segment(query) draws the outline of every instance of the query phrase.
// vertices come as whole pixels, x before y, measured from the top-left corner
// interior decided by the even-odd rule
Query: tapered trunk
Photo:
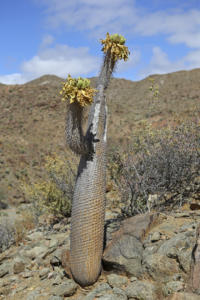
[[[101,270],[101,261],[103,249],[104,231],[105,200],[106,178],[106,121],[107,113],[106,102],[104,93],[106,89],[114,67],[110,52],[108,52],[105,57],[101,72],[99,78],[97,88],[98,92],[95,97],[90,111],[88,123],[88,129],[84,140],[90,143],[90,152],[82,154],[80,161],[74,193],[72,208],[71,224],[70,247],[70,266],[73,277],[80,285],[85,286],[92,284],[96,281]]]

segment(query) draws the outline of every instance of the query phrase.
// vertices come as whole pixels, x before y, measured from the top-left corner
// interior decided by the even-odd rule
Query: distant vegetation
[[[191,123],[182,124],[178,126],[160,129],[154,129],[145,123],[143,127],[138,131],[130,142],[129,146],[126,151],[121,152],[113,151],[110,156],[109,164],[108,165],[111,176],[117,186],[120,193],[123,204],[122,212],[126,215],[134,215],[155,209],[156,210],[163,210],[181,207],[184,203],[189,201],[200,192],[200,123],[189,122]]]

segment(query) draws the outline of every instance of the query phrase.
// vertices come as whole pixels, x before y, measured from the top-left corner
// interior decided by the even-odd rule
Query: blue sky
[[[87,77],[96,76],[99,71],[103,56],[99,39],[105,37],[106,32],[123,34],[127,39],[126,44],[131,52],[130,59],[126,62],[119,62],[115,76],[136,81],[142,79],[151,74],[162,74],[182,70],[188,70],[200,67],[200,0],[113,0],[7,0],[0,2],[0,35],[1,39],[0,56],[0,82],[8,84],[24,83],[45,74],[53,74],[65,78],[69,72],[74,77],[82,76]]]

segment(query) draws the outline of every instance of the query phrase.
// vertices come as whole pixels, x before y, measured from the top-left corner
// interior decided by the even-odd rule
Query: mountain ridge
[[[63,79],[53,75],[45,75],[23,85],[0,85],[0,175],[0,197],[9,203],[17,203],[25,200],[19,186],[22,180],[29,178],[34,180],[44,176],[43,171],[46,156],[55,152],[60,155],[66,151],[65,136],[65,122],[66,106],[61,100],[60,92],[62,85]],[[108,148],[116,147],[114,148],[124,149],[125,145],[129,142],[136,129],[142,126],[143,122],[151,123],[151,125],[158,128],[172,124],[176,124],[184,120],[194,120],[199,118],[200,114],[200,69],[195,69],[190,71],[181,71],[160,75],[152,75],[140,81],[132,81],[124,79],[112,78],[110,85],[107,91],[107,98],[109,113]],[[92,86],[96,86],[97,78],[90,78]],[[157,88],[159,97],[155,97],[154,92]]]

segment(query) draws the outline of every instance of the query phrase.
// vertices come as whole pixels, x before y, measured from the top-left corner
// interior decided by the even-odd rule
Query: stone
[[[164,297],[165,296],[167,296],[174,293],[175,292],[179,292],[183,291],[185,286],[183,282],[179,281],[169,281],[171,282],[167,282],[164,286],[162,290],[163,290]]]
[[[63,283],[59,285],[54,288],[53,294],[57,296],[65,296],[63,297],[71,296],[76,292],[78,285],[72,280],[70,279],[68,280]]]
[[[111,244],[105,251],[103,257],[104,264],[112,267],[113,270],[118,270],[130,275],[137,276],[135,277],[141,276],[142,270],[142,264],[141,266],[142,258],[142,254],[143,248],[142,244],[136,237],[128,235],[129,234],[125,234],[121,236],[120,236],[118,240],[114,243]]]
[[[53,256],[50,261],[50,264],[53,266],[57,266],[61,265],[61,261],[58,257],[54,256]]]
[[[161,236],[160,232],[153,232],[151,236],[151,242],[156,242],[160,240]]]
[[[14,258],[13,265],[13,272],[14,274],[18,274],[25,271],[25,268],[28,264],[29,266],[30,260],[26,258],[25,258],[22,256],[18,256]]]
[[[199,300],[200,298],[200,296],[193,293],[188,293],[183,292],[179,293],[175,293],[172,295],[166,298],[166,300]]]
[[[43,238],[43,236],[42,232],[34,232],[30,234],[29,233],[26,237],[26,240],[30,241],[39,240]]]
[[[62,283],[62,279],[58,274],[53,281],[52,285],[53,284],[54,285],[58,285]]]
[[[13,272],[14,274],[18,274],[24,271],[25,269],[25,264],[22,262],[15,262],[13,266]]]
[[[106,283],[101,283],[97,285],[97,287],[87,294],[83,299],[86,300],[94,300],[96,296],[99,300],[99,297],[107,295],[111,293],[112,291],[111,287]]]
[[[52,271],[54,272],[50,272],[48,275],[48,279],[55,279],[58,274],[56,273],[58,272]]]
[[[33,277],[33,273],[31,271],[28,271],[24,272],[21,274],[23,278],[28,278]]]
[[[122,225],[119,233],[117,234],[128,234],[135,237],[140,240],[142,240],[152,225],[156,223],[159,217],[159,214],[157,213],[147,213],[145,214],[137,215],[133,217],[126,219],[122,222]]]
[[[115,299],[122,300],[126,300],[127,298],[125,291],[119,288],[114,287],[113,290],[113,295],[117,298]]]
[[[41,295],[40,291],[42,290],[39,288],[36,289],[30,292],[26,295],[26,300],[34,300],[38,299]]]
[[[133,282],[137,280],[138,280],[137,277],[132,276],[131,278],[130,276],[130,281]]]
[[[167,257],[171,257],[177,259],[178,259],[180,266],[185,272],[189,272],[190,271],[191,259],[191,254],[193,249],[195,245],[195,230],[191,231],[188,231],[179,233],[174,236],[170,239],[164,242],[161,246],[158,251],[159,254],[166,255]]]
[[[144,271],[145,271],[156,281],[160,281],[165,282],[169,281],[172,276],[177,273],[179,274],[180,272],[178,264],[175,260],[170,258],[165,255],[164,255],[157,253],[153,253],[155,254],[145,256],[143,259],[143,265]]]
[[[25,255],[31,259],[40,258],[44,259],[47,255],[51,253],[56,249],[57,245],[55,242],[56,241],[51,241],[53,242],[49,243],[50,245],[49,247],[44,245],[39,246],[35,246],[35,247],[31,249],[26,251],[25,254]]]
[[[39,276],[41,280],[42,280],[48,277],[48,275],[50,271],[50,269],[49,268],[45,268],[39,271]]]
[[[0,266],[0,278],[1,278],[10,273],[10,264],[6,262],[1,265]]]
[[[121,299],[117,296],[112,294],[104,294],[106,295],[101,295],[103,296],[98,297],[98,300],[117,300]]]
[[[31,249],[26,251],[25,255],[31,259],[34,260],[32,259],[39,258],[44,258],[49,252],[48,247],[46,246],[35,246],[35,247]]]
[[[131,275],[138,277],[142,275],[142,264],[141,266],[143,247],[142,240],[152,224],[155,223],[158,218],[159,214],[147,213],[146,214],[138,215],[127,219],[123,221],[121,226],[119,230],[114,233],[112,240],[107,246],[105,250],[103,255],[103,259],[105,267],[108,266],[108,268],[116,269],[125,273]]]
[[[120,287],[125,285],[129,282],[128,281],[126,277],[115,274],[111,274],[107,276],[107,280],[110,286],[113,287]]]
[[[64,297],[62,296],[52,296],[47,300],[64,300]]]
[[[130,284],[129,284],[125,290],[125,292],[128,297],[128,299],[130,298],[137,299],[150,300],[157,299],[155,286],[151,283],[147,281],[141,281],[137,280],[139,281],[135,281]]]
[[[191,266],[191,276],[192,286],[194,290],[199,290],[200,288],[200,224],[199,224],[196,230],[195,245],[193,249],[192,263]]]

